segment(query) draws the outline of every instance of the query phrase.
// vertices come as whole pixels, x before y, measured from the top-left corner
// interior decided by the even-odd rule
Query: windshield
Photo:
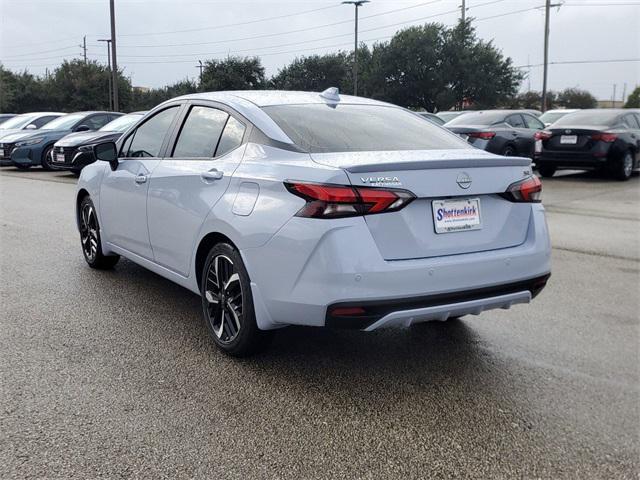
[[[282,129],[297,146],[310,153],[372,151],[422,150],[470,148],[467,143],[448,132],[400,108],[372,105],[357,105],[343,104],[335,105],[314,104],[284,105],[263,107],[263,109]]]
[[[470,112],[456,118],[448,122],[447,126],[462,125],[474,125],[487,126],[503,122],[506,116],[505,112],[495,111],[481,111],[477,112]]]
[[[140,114],[129,114],[117,118],[106,124],[101,128],[100,127],[99,131],[104,131],[123,132],[130,126],[138,120],[144,115]]]
[[[76,123],[86,116],[85,114],[70,114],[58,118],[44,125],[41,129],[44,130],[68,130],[72,128]]]
[[[609,111],[586,110],[566,115],[556,122],[555,125],[588,125],[607,126],[611,126],[616,123],[616,121],[620,115],[620,112],[614,111],[615,112]]]
[[[554,122],[570,113],[571,112],[547,112],[545,113],[539,117],[539,120],[543,122],[544,123],[554,123]]]
[[[26,114],[22,115],[19,115],[4,122],[1,124],[0,129],[20,129],[30,124],[32,120],[36,118],[36,116],[31,114]]]

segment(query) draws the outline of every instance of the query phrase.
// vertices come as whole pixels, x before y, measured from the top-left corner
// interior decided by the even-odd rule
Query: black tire
[[[611,173],[614,178],[620,181],[626,181],[630,179],[633,173],[634,161],[634,157],[633,152],[630,150],[626,152],[625,151],[624,155],[612,164]]]
[[[51,164],[51,153],[53,150],[53,145],[50,145],[44,149],[41,160],[41,164],[43,169],[48,171],[53,169],[52,165]]]
[[[120,255],[104,255],[102,251],[99,224],[93,203],[90,197],[86,195],[80,203],[78,223],[79,221],[81,244],[84,258],[89,266],[96,269],[110,269],[114,267],[120,259]]]
[[[557,170],[555,166],[549,165],[539,165],[538,167],[538,171],[542,177],[546,178],[550,178],[553,177]]]
[[[502,150],[501,155],[506,156],[517,156],[517,152],[516,148],[512,145],[506,145]]]
[[[212,247],[205,261],[202,273],[201,290],[203,317],[212,339],[218,348],[227,354],[236,357],[245,357],[253,354],[265,347],[270,336],[270,332],[262,331],[257,327],[249,277],[240,255],[230,244],[221,243]]]

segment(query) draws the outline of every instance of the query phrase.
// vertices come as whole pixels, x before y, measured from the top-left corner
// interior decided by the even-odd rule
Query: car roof
[[[231,104],[235,101],[242,100],[250,102],[259,107],[273,106],[278,105],[311,104],[338,103],[349,104],[372,105],[382,105],[389,106],[390,104],[383,102],[366,98],[347,95],[339,94],[339,100],[335,101],[322,96],[320,92],[293,91],[271,90],[240,90],[238,91],[209,92],[186,95],[178,98],[183,99],[199,99],[216,101]]]

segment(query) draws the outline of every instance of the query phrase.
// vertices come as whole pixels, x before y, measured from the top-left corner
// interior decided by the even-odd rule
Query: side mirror
[[[32,129],[37,129],[37,126],[34,124],[30,124],[26,126],[25,129],[34,130]]]
[[[77,132],[89,131],[92,129],[87,125],[83,124],[79,126],[74,130]]]
[[[117,150],[115,142],[105,142],[96,145],[93,147],[93,151],[94,155],[97,160],[109,162],[113,170],[117,169],[118,161]]]

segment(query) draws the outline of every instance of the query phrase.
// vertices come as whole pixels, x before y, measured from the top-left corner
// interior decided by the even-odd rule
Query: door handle
[[[139,174],[135,177],[135,181],[137,184],[141,184],[146,182],[148,178],[147,175],[141,174]]]
[[[222,179],[224,176],[224,172],[218,170],[214,168],[208,171],[202,172],[201,174],[201,178],[206,181],[213,181]]]

